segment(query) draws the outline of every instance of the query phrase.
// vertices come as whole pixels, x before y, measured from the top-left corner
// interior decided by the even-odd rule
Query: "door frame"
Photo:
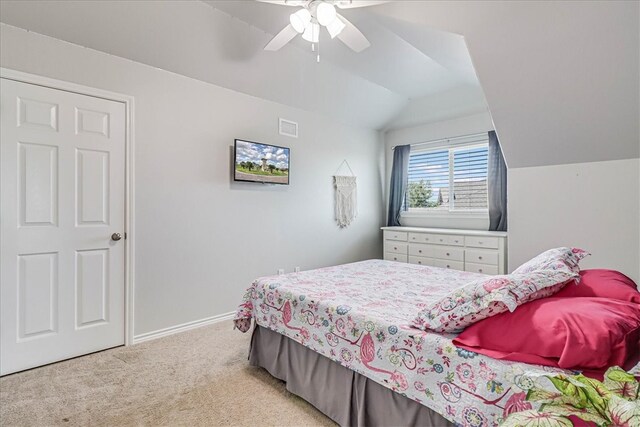
[[[134,97],[110,91],[90,87],[74,83],[0,67],[0,78],[31,84],[88,96],[124,103],[125,107],[125,228],[125,270],[124,274],[125,316],[124,322],[125,328],[125,346],[133,345],[134,341],[134,326],[135,252],[134,177]]]

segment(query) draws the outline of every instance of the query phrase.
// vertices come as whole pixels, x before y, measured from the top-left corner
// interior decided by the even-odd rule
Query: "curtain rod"
[[[420,145],[436,143],[437,142],[449,142],[453,140],[473,137],[484,136],[488,136],[488,131],[484,132],[477,133],[464,135],[463,135],[447,138],[443,138],[411,144],[408,144],[412,147]],[[397,146],[394,146],[390,149],[394,150]]]

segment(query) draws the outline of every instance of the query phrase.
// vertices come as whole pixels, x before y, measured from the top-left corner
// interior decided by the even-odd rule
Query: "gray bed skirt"
[[[249,356],[250,365],[264,368],[273,376],[286,382],[287,390],[303,398],[341,426],[383,426],[387,427],[414,426],[453,426],[453,424],[434,411],[373,381],[278,333],[256,325],[253,332]]]

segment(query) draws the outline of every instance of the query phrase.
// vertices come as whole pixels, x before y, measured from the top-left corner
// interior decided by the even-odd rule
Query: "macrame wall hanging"
[[[334,176],[335,198],[335,219],[340,228],[348,227],[357,215],[357,190],[356,177],[345,158],[338,168]],[[350,176],[342,175],[337,175],[343,165],[346,165],[351,174]]]

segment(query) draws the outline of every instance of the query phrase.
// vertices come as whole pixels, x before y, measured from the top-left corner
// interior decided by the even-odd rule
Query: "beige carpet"
[[[0,378],[0,426],[81,425],[86,426],[153,425],[188,425],[289,426],[334,425],[330,420],[305,401],[286,391],[283,383],[275,379],[262,369],[250,367],[247,361],[250,333],[245,334],[232,330],[232,323],[228,321],[133,346],[117,348],[11,375]]]

